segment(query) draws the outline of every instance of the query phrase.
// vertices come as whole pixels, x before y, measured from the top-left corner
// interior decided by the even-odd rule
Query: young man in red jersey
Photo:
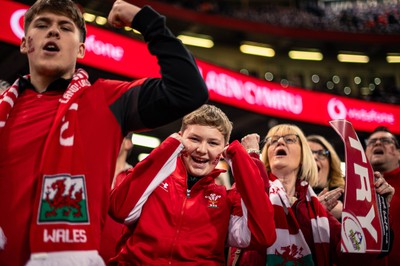
[[[208,92],[193,57],[165,26],[165,18],[147,6],[143,8],[118,0],[114,4],[108,16],[109,23],[117,27],[131,26],[141,32],[151,53],[157,57],[162,73],[162,78],[145,78],[129,82],[100,79],[91,84],[85,71],[76,67],[76,60],[84,56],[86,29],[82,14],[72,0],[38,0],[25,14],[25,33],[20,48],[21,52],[27,55],[29,66],[29,74],[20,78],[0,96],[0,265],[67,265],[104,265],[98,253],[102,228],[108,209],[108,196],[114,173],[115,163],[123,137],[130,131],[140,131],[164,125],[179,118],[200,106],[208,100]]]

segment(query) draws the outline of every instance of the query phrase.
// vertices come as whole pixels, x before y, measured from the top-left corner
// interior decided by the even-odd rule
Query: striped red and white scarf
[[[79,133],[77,115],[78,117],[79,99],[83,92],[91,86],[88,79],[88,75],[83,69],[78,69],[74,74],[70,83],[66,90],[60,98],[58,107],[48,135],[44,144],[42,156],[40,163],[40,171],[37,184],[37,193],[34,204],[30,235],[32,252],[58,251],[66,249],[65,244],[60,242],[55,243],[44,240],[44,230],[49,230],[55,228],[58,230],[64,229],[75,228],[80,229],[88,225],[74,224],[70,224],[65,222],[39,223],[39,205],[43,198],[39,192],[46,187],[44,182],[47,176],[72,176],[76,173],[85,174],[85,165],[82,163],[84,154],[81,150],[81,142],[83,141]],[[7,122],[7,119],[20,93],[19,86],[19,79],[17,79],[12,86],[3,93],[0,97],[0,134]],[[89,236],[86,243],[73,248],[77,249],[86,249],[95,245],[95,239]],[[95,235],[92,231],[87,236]],[[28,79],[29,75],[22,77]]]
[[[68,109],[76,99],[80,96],[83,91],[91,85],[88,80],[88,76],[87,72],[82,69],[78,69],[73,76],[72,80],[65,92],[60,100],[60,107],[57,112],[56,120],[60,120],[64,116]],[[20,93],[19,87],[20,77],[5,91],[0,95],[0,131],[5,125],[10,112],[14,105]],[[31,75],[26,75],[21,78],[25,79],[29,79]]]
[[[269,177],[270,181],[269,196],[271,201],[274,206],[274,210],[277,238],[274,244],[267,249],[267,265],[329,265],[329,244],[330,236],[329,223],[326,211],[319,202],[315,193],[306,181],[297,180],[296,185],[296,191],[300,199],[304,198],[306,207],[310,218],[315,249],[314,260],[310,249],[300,228],[299,223],[291,206],[289,199],[281,182],[274,176],[270,173]]]

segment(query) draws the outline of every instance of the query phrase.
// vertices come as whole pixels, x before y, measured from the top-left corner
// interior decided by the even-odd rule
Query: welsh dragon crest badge
[[[41,198],[39,207],[38,222],[41,223],[61,222],[72,223],[88,223],[89,221],[87,202],[85,181],[84,176],[80,175],[76,176],[64,175],[56,175],[52,176],[44,176],[44,178],[41,193]]]

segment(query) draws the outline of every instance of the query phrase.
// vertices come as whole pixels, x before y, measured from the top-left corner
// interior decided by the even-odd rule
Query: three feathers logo
[[[211,195],[205,196],[206,199],[208,199],[208,203],[209,203],[208,207],[211,208],[218,208],[218,199],[221,198],[221,195],[218,195],[214,193],[209,194]]]

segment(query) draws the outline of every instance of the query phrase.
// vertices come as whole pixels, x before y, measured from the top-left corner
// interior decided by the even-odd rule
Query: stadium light
[[[102,16],[97,16],[95,20],[96,24],[101,25],[101,26],[106,24],[107,22],[107,18],[106,18]]]
[[[266,57],[273,57],[275,56],[275,52],[274,49],[273,49],[266,44],[257,43],[253,42],[243,42],[240,46],[240,51],[245,54],[249,54],[254,55]]]
[[[317,50],[307,50],[309,51],[303,50],[290,50],[288,54],[291,59],[298,60],[320,61],[324,60],[323,59],[323,54]]]
[[[96,17],[94,14],[88,13],[87,12],[83,14],[84,19],[85,21],[91,23],[92,21],[93,23]]]
[[[369,57],[366,55],[358,53],[340,52],[337,57],[337,58],[339,62],[354,63],[368,63],[369,61]]]
[[[132,143],[135,145],[141,146],[149,148],[155,148],[159,146],[161,142],[160,141],[158,138],[153,137],[144,135],[137,134],[133,133],[131,139]]]
[[[211,36],[205,35],[201,35],[195,34],[197,35],[189,34],[191,35],[185,34],[180,34],[182,35],[178,35],[178,37],[185,45],[189,45],[194,46],[205,48],[212,48],[214,45],[214,43]]]
[[[400,63],[400,53],[388,53],[386,57],[386,61],[389,63]]]

